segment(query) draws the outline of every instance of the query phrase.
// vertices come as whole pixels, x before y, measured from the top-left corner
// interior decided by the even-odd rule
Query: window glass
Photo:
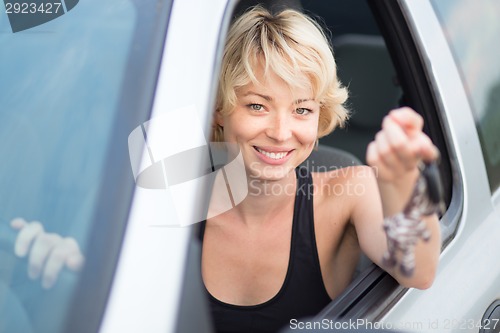
[[[446,35],[449,44],[461,73],[463,82],[468,94],[469,100],[475,116],[478,133],[480,138],[491,189],[493,192],[500,183],[500,134],[498,130],[500,124],[500,45],[498,41],[500,34],[500,2],[495,0],[434,0],[433,4]]]
[[[109,173],[108,159],[119,151],[127,154],[126,136],[117,138],[117,133],[129,133],[138,121],[133,120],[133,127],[124,129],[129,114],[148,113],[150,102],[146,101],[147,107],[138,110],[135,106],[151,94],[155,84],[145,84],[146,73],[152,73],[151,68],[159,64],[159,55],[151,51],[150,36],[159,36],[155,31],[167,29],[158,23],[158,16],[164,15],[170,1],[157,1],[150,4],[132,0],[99,0],[65,1],[61,7],[59,16],[40,25],[32,25],[21,20],[13,23],[14,16],[8,17],[7,12],[17,10],[6,3],[0,6],[0,155],[2,159],[0,166],[0,316],[0,332],[63,332],[63,325],[76,290],[79,275],[66,273],[69,278],[61,280],[50,290],[43,289],[39,280],[29,280],[27,272],[27,260],[13,256],[13,245],[17,233],[9,225],[12,218],[21,217],[29,221],[41,221],[46,231],[76,238],[84,255],[94,245],[91,231],[98,222],[93,219],[99,207],[103,181]],[[123,99],[139,100],[124,107]],[[160,49],[156,44],[154,51],[159,54]],[[29,27],[21,31],[16,31],[20,27]],[[118,185],[113,191],[121,191]]]

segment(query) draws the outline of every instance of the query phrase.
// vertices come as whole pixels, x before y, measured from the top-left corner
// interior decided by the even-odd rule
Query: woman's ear
[[[223,115],[222,115],[220,110],[216,110],[214,114],[214,124],[223,127],[224,125]]]
[[[224,140],[223,125],[223,117],[220,111],[216,110],[213,115],[212,132],[211,136],[211,140],[214,142],[221,142]]]

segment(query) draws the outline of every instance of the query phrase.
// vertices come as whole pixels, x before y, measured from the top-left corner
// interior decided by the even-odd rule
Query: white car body
[[[360,303],[371,299],[370,305],[363,309],[358,303],[355,312],[348,312],[338,320],[349,318],[349,314],[378,323],[379,327],[405,331],[478,332],[489,306],[500,299],[500,266],[496,255],[500,252],[500,192],[497,187],[492,192],[474,115],[462,75],[431,0],[397,0],[390,5],[400,7],[416,48],[427,79],[427,85],[435,99],[437,116],[449,157],[451,190],[447,211],[442,219],[445,242],[434,284],[427,290],[407,289],[395,286],[389,287],[366,284],[384,297],[375,300],[368,294]],[[131,332],[209,332],[213,330],[200,278],[192,270],[199,257],[199,244],[195,244],[196,226],[185,225],[180,221],[179,202],[189,208],[197,203],[188,196],[181,198],[170,193],[167,180],[167,189],[156,190],[135,186],[120,252],[102,313],[92,315],[100,333]],[[151,145],[139,145],[140,158],[125,168],[141,170],[181,150],[182,135],[208,138],[210,133],[215,90],[224,40],[232,13],[239,1],[233,0],[173,0],[149,121],[169,116],[178,133],[173,138],[165,127],[152,125],[145,129],[148,138],[170,143],[170,151]],[[344,308],[366,283],[366,277],[383,274],[374,268],[356,281],[355,286],[336,300],[330,309],[320,314],[316,320],[335,317],[335,309]],[[184,123],[180,120],[188,108],[193,113]],[[72,322],[66,324],[77,329],[84,320]],[[500,319],[497,314],[491,318],[490,329]]]

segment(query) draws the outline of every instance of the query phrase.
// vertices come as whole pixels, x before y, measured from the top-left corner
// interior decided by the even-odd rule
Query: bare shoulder
[[[337,169],[326,172],[322,172],[312,173],[314,182],[318,188],[322,190],[319,194],[326,197],[340,197],[362,195],[363,186],[371,186],[376,184],[376,172],[370,166],[351,166],[345,168]]]
[[[353,166],[325,172],[317,173],[312,173],[315,190],[314,194],[316,210],[326,212],[326,217],[330,217],[335,212],[336,215],[341,214],[344,220],[349,221],[356,209],[362,206],[363,202],[367,203],[371,201],[367,199],[378,195],[378,189],[376,179],[376,171],[368,166]]]
[[[324,172],[313,172],[312,174],[314,189],[314,210],[315,222],[319,227],[324,226],[330,230],[331,224],[332,223],[343,229],[349,219],[351,205],[345,195],[346,174],[349,172],[348,168]]]

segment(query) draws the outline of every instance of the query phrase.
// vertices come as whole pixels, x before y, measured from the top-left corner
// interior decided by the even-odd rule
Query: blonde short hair
[[[284,10],[276,14],[272,14],[261,6],[256,6],[247,11],[232,24],[227,37],[223,55],[222,64],[217,91],[216,106],[216,111],[225,114],[230,113],[236,105],[236,90],[252,82],[257,83],[254,71],[261,58],[263,61],[265,74],[270,69],[291,87],[312,88],[314,99],[321,103],[318,128],[318,139],[330,133],[338,126],[343,127],[348,117],[348,112],[343,105],[348,96],[347,89],[341,85],[337,77],[336,65],[330,45],[323,31],[317,22],[305,14],[289,9]],[[212,141],[222,141],[221,128],[214,124],[212,135]]]

